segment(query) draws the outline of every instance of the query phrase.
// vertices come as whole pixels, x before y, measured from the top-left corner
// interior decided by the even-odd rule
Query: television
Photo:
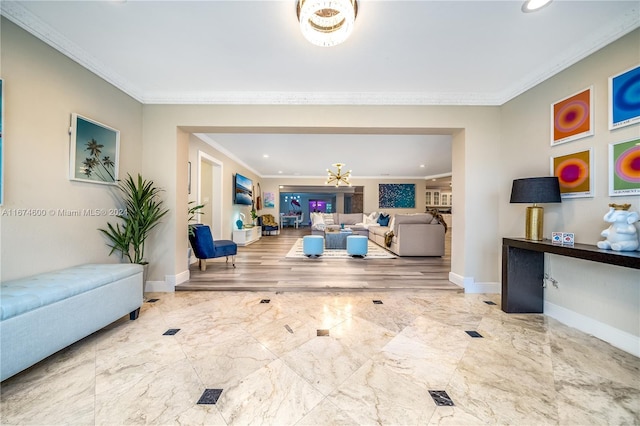
[[[234,189],[234,203],[244,205],[252,205],[253,197],[252,190],[253,192],[253,186],[252,181],[248,178],[242,175],[237,173],[235,176]]]

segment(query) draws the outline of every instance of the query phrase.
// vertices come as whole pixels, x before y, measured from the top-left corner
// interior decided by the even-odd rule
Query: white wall
[[[71,113],[77,113],[120,130],[120,177],[130,173],[134,175],[140,171],[142,156],[142,107],[139,103],[2,17],[1,26],[1,62],[5,101],[4,143],[4,216],[0,216],[1,237],[1,279],[6,280],[90,262],[108,263],[120,261],[116,255],[108,257],[109,249],[98,230],[114,217],[62,216],[57,210],[112,209],[117,206],[112,186],[69,181],[69,130]],[[12,209],[37,209],[46,212],[46,216],[11,216]]]
[[[510,186],[514,178],[550,175],[550,157],[567,154],[593,148],[595,166],[594,173],[594,198],[564,199],[562,204],[545,204],[545,238],[553,231],[574,232],[578,243],[594,244],[601,239],[600,232],[609,225],[602,220],[609,203],[631,203],[634,211],[640,210],[640,196],[608,197],[608,144],[640,137],[640,125],[630,126],[612,131],[608,131],[608,77],[640,63],[640,29],[619,40],[506,104],[502,108],[501,178],[498,190],[500,210],[500,236],[524,236],[524,204],[509,204]],[[636,354],[640,352],[640,274],[635,270],[547,255],[547,272],[558,281],[558,289],[550,285],[545,291],[546,312],[568,322],[574,321],[576,327],[589,327],[588,331],[608,341],[619,332],[636,345]],[[551,147],[550,142],[550,104],[593,85],[595,104],[595,132],[593,136]],[[596,333],[596,327],[606,331]]]

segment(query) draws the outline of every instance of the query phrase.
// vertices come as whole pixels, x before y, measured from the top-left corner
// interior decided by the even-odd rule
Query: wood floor
[[[176,291],[209,290],[241,290],[296,291],[357,290],[437,289],[455,291],[464,291],[448,280],[450,265],[451,229],[447,234],[445,245],[445,257],[400,257],[393,259],[341,259],[315,258],[293,259],[285,257],[297,239],[310,234],[310,228],[306,228],[283,228],[279,236],[264,236],[258,241],[248,246],[238,248],[235,270],[224,258],[209,260],[206,272],[201,272],[196,264],[192,264],[190,270],[190,280],[177,286]]]

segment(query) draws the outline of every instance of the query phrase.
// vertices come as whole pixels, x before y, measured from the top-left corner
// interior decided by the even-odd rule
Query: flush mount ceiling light
[[[332,184],[338,187],[342,183],[346,185],[351,186],[349,179],[351,174],[351,170],[343,174],[341,170],[345,164],[341,163],[336,163],[331,165],[337,168],[337,172],[334,172],[327,168],[328,177],[325,183],[327,185]]]
[[[521,10],[526,13],[537,11],[551,3],[552,0],[526,0],[522,6]]]
[[[337,45],[345,41],[352,32],[357,12],[357,0],[298,0],[297,5],[297,14],[302,33],[307,40],[316,45],[324,47],[329,47]]]

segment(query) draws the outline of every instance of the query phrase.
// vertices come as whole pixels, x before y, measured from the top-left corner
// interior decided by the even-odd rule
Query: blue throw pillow
[[[377,220],[380,225],[381,226],[385,226],[385,227],[389,225],[390,216],[386,214],[381,213]]]

